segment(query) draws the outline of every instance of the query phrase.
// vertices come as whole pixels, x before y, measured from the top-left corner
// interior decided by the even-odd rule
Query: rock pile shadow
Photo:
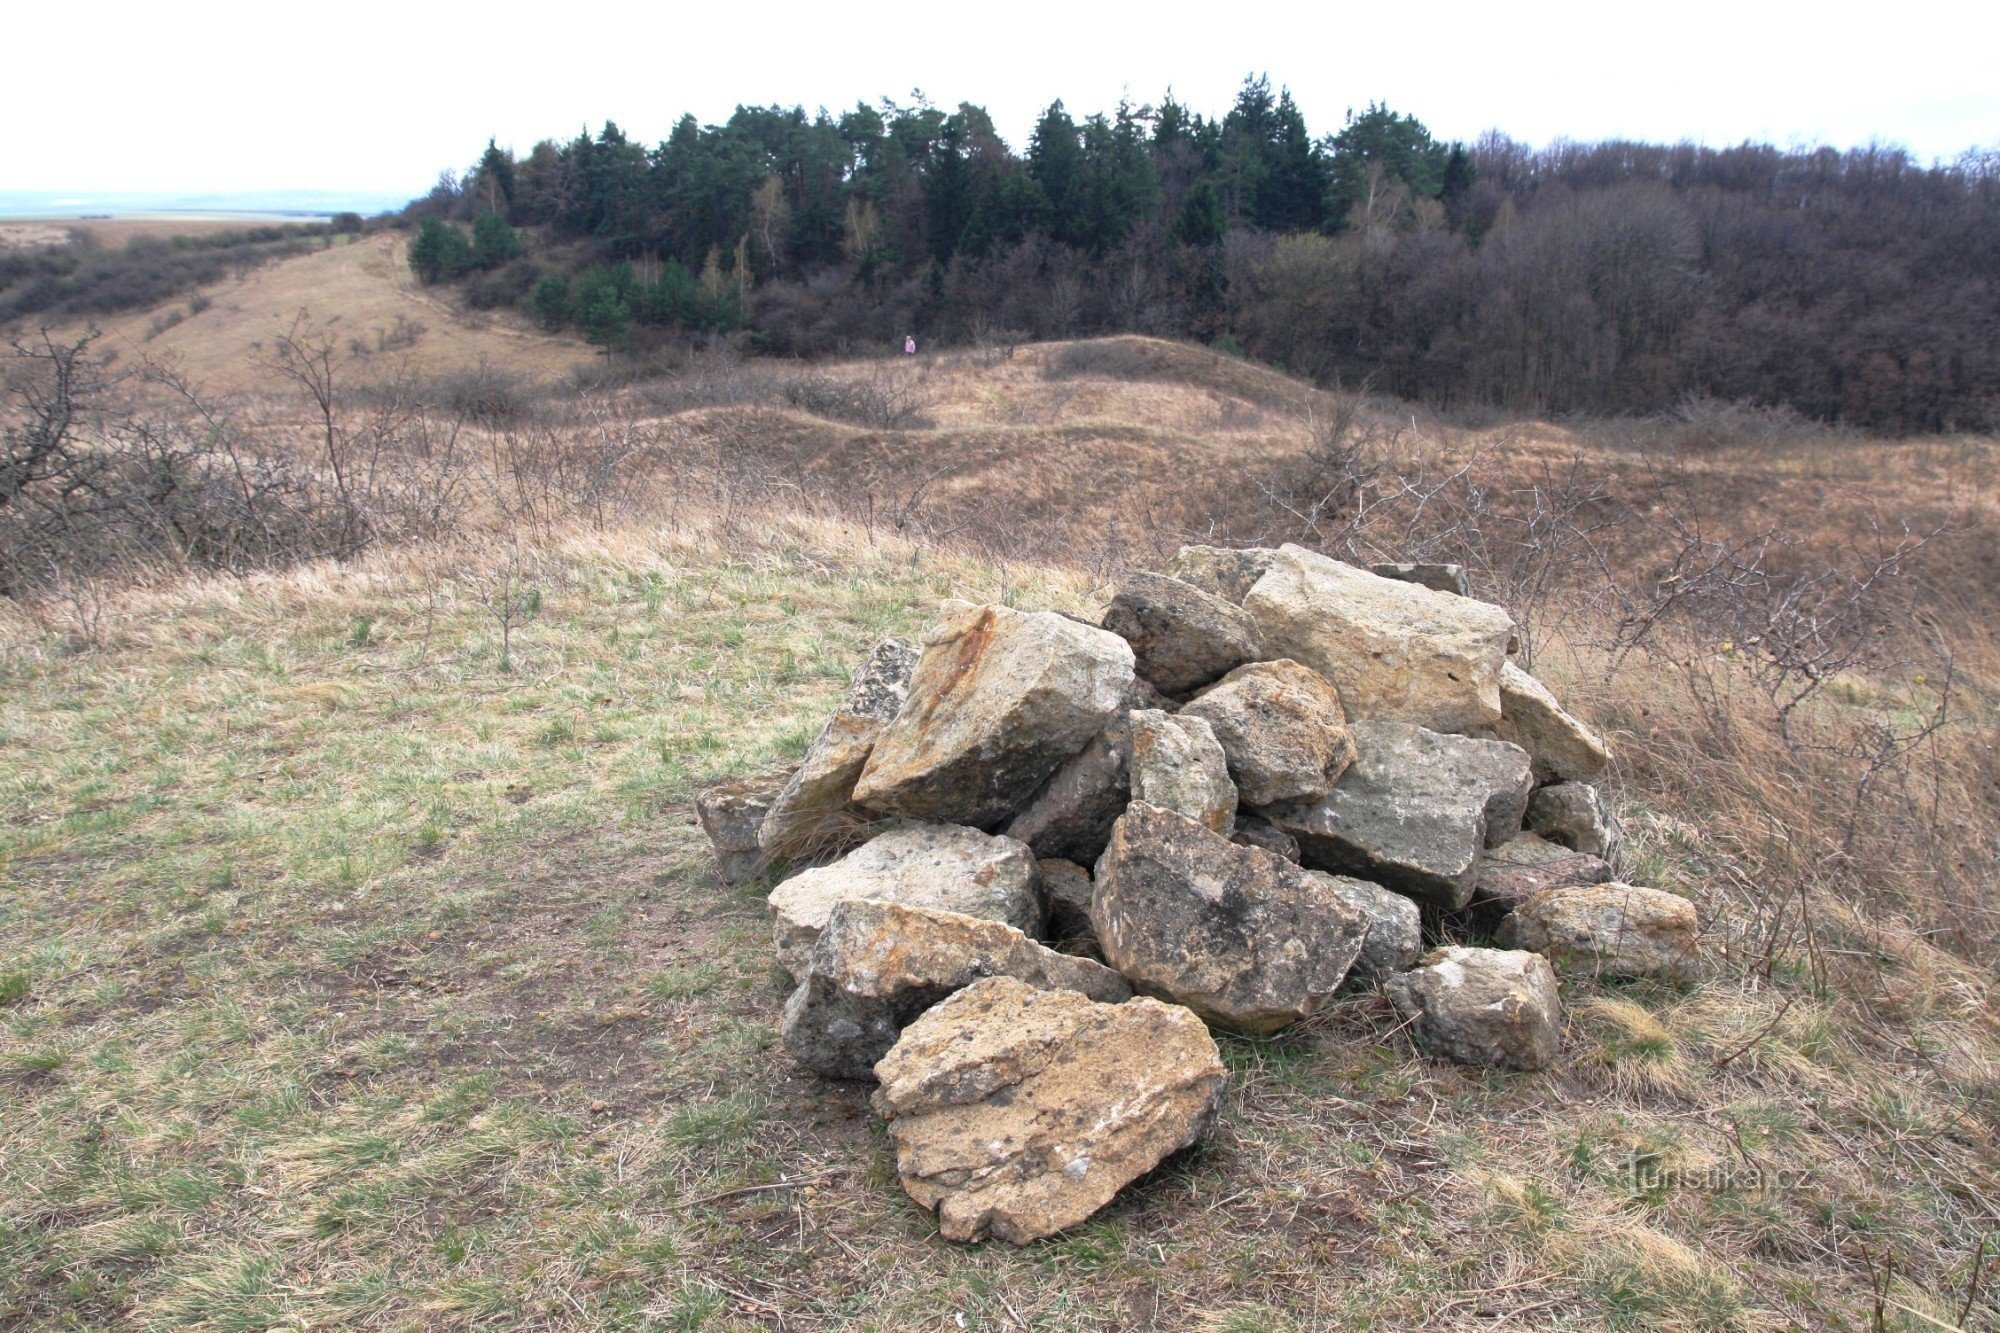
[[[1561,986],[1603,977],[1696,975],[1696,911],[1685,898],[1620,881],[1621,837],[1595,786],[1610,762],[1603,740],[1509,657],[1517,641],[1509,613],[1472,597],[1455,566],[1387,565],[1364,569],[1289,544],[1275,549],[1183,548],[1166,570],[1129,576],[1099,623],[996,605],[946,604],[919,644],[877,644],[797,769],[714,787],[696,802],[726,881],[783,874],[769,898],[777,960],[798,983],[781,1019],[784,1047],[803,1066],[826,1078],[874,1080],[903,1185],[953,1240],[1029,1242],[1085,1220],[1127,1184],[1209,1131],[1227,1086],[1213,1031],[1270,1034],[1314,1015],[1344,987],[1380,987],[1428,1057],[1515,1071],[1537,1071],[1562,1058]]]

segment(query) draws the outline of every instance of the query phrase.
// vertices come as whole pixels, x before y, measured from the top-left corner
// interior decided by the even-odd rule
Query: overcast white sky
[[[1223,112],[1247,71],[1290,86],[1316,134],[1337,128],[1346,110],[1379,98],[1453,139],[1497,128],[1528,142],[1625,136],[1659,140],[1898,143],[1927,158],[2000,143],[2000,5],[1913,0],[1869,7],[1682,0],[1645,5],[1496,3],[1344,4],[969,4],[961,0],[686,5],[658,0],[516,6],[349,0],[329,5],[101,0],[88,6],[20,3],[4,21],[11,111],[0,137],[0,190],[245,191],[304,187],[420,194],[443,166],[465,166],[491,135],[518,148],[612,118],[646,143],[661,139],[682,111],[719,121],[739,102],[840,108],[920,88],[937,104],[982,103],[1017,148],[1038,110],[1059,95],[1076,113],[1156,99],[1167,85],[1196,110]]]

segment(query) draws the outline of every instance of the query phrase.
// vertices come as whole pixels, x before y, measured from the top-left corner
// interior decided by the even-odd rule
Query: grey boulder
[[[1369,929],[1366,915],[1326,889],[1321,879],[1262,849],[1239,846],[1187,817],[1136,801],[1118,824],[1096,871],[1091,920],[1106,960],[1142,992],[1184,1005],[1216,1025],[1252,1033],[1272,1032],[1319,1010],[1336,991],[1359,955]]]
[[[1365,878],[1447,911],[1463,908],[1474,891],[1482,847],[1502,842],[1518,831],[1533,783],[1527,754],[1514,745],[1433,732],[1411,724],[1361,721],[1352,727],[1359,756],[1331,791],[1318,800],[1281,804],[1260,812],[1276,826],[1298,840],[1305,866]]]
[[[1203,718],[1139,709],[1129,715],[1131,740],[1130,799],[1180,813],[1227,837],[1233,830],[1238,797],[1222,748],[1208,722]]]
[[[1107,842],[1113,824],[1129,803],[1131,739],[1128,714],[1120,714],[1053,774],[1004,827],[1003,833],[1028,845],[1038,857],[1067,859],[1084,864],[1093,863]]]
[[[1623,833],[1615,817],[1611,814],[1596,787],[1582,782],[1565,782],[1548,785],[1535,792],[1526,814],[1526,826],[1546,839],[1578,852],[1602,858],[1616,871],[1622,861]]]
[[[1184,696],[1258,656],[1256,627],[1240,607],[1181,580],[1154,573],[1138,572],[1124,578],[1103,618],[1103,627],[1123,637],[1132,646],[1137,673],[1169,697]]]
[[[1362,913],[1367,923],[1363,945],[1350,973],[1350,979],[1377,985],[1414,965],[1422,952],[1421,915],[1415,901],[1367,881],[1319,872],[1310,872],[1326,891]]]

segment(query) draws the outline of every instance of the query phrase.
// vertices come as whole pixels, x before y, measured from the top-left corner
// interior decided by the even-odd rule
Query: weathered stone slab
[[[1040,933],[1043,911],[1032,852],[1020,842],[961,827],[901,823],[829,865],[807,870],[778,885],[768,897],[779,963],[796,978],[803,974],[810,950],[838,903],[852,899],[876,900],[941,910],[1003,922],[1030,936]]]
[[[1281,548],[1245,597],[1244,608],[1255,622],[1266,656],[1290,658],[1318,672],[1333,684],[1348,718],[1409,722],[1442,732],[1464,732],[1500,721],[1499,677],[1514,626],[1506,611],[1488,604],[1377,575],[1290,544]]]
[[[1106,960],[1140,990],[1187,1006],[1218,1025],[1249,1032],[1273,1032],[1320,1009],[1344,980],[1367,938],[1368,919],[1301,868],[1261,849],[1238,846],[1187,817],[1136,801],[1117,826],[1097,869],[1091,919]]]
[[[978,980],[921,1015],[875,1068],[881,1082],[873,1105],[887,1119],[903,1187],[917,1203],[936,1212],[945,1239],[974,1242],[991,1236],[1020,1246],[1083,1221],[1167,1156],[1196,1142],[1213,1122],[1226,1088],[1226,1073],[1206,1027],[1188,1010],[1143,998],[1117,1005],[1099,1004],[1069,990],[1040,990],[1007,977]]]
[[[864,839],[875,819],[852,803],[853,788],[883,727],[897,716],[919,657],[916,648],[892,637],[875,645],[852,680],[846,696],[816,736],[797,772],[775,799],[760,828],[759,843],[767,859],[794,859],[841,851]]]
[[[1518,831],[1532,784],[1527,753],[1507,743],[1443,734],[1399,722],[1357,722],[1352,728],[1359,756],[1331,791],[1317,801],[1288,803],[1264,809],[1263,816],[1299,841],[1304,865],[1369,880],[1448,911],[1464,907],[1474,890],[1482,847],[1504,841]]]
[[[933,1005],[982,977],[1007,976],[1041,989],[1069,989],[1099,1001],[1118,1004],[1132,996],[1124,978],[1095,961],[1056,953],[1002,922],[884,902],[850,900],[837,903],[809,955],[805,975],[786,1006],[781,1031],[786,1050],[803,1066],[830,1078],[872,1080],[874,1065],[891,1049],[904,1028]]]
[[[1024,613],[991,604],[962,610],[943,618],[928,634],[902,710],[879,734],[854,789],[854,802],[874,813],[985,828],[1008,817],[1067,760],[1079,752],[1121,708],[1134,680],[1131,648],[1116,635],[1052,613]]]

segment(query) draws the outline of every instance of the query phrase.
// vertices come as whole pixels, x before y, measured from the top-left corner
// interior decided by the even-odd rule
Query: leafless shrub
[[[410,320],[406,315],[398,313],[391,328],[376,330],[375,351],[382,352],[404,350],[415,346],[428,330],[421,322]]]
[[[929,403],[919,386],[899,376],[878,371],[866,378],[835,378],[816,376],[795,379],[783,385],[783,400],[791,406],[831,420],[880,429],[919,429],[930,424],[924,413]]]

